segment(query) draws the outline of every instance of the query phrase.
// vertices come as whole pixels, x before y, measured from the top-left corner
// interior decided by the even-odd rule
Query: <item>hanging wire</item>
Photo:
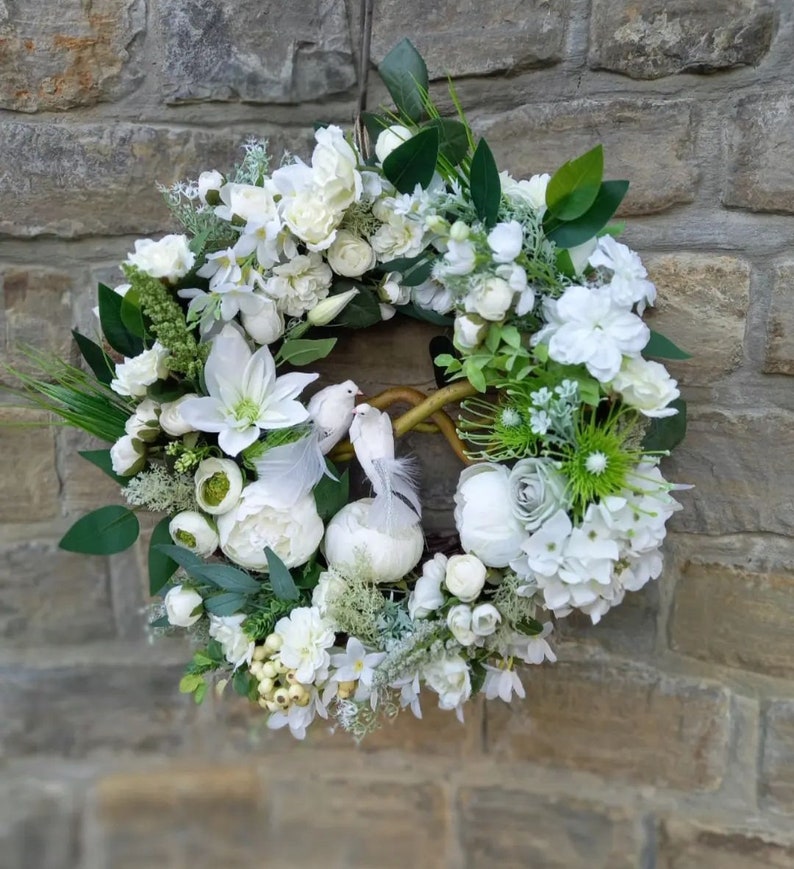
[[[358,82],[358,89],[354,127],[354,135],[357,147],[364,158],[368,158],[370,154],[370,142],[366,127],[362,119],[362,113],[366,110],[367,104],[368,74],[371,62],[371,42],[373,19],[374,0],[361,0],[360,15]]]

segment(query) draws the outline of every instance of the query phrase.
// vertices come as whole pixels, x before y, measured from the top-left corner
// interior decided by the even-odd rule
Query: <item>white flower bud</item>
[[[111,465],[114,472],[120,476],[133,476],[143,469],[146,461],[145,456],[145,447],[142,442],[126,434],[117,441],[110,450]]]
[[[185,422],[181,416],[180,409],[181,405],[188,400],[200,397],[196,394],[187,394],[173,401],[161,404],[159,421],[160,427],[165,433],[173,437],[177,437],[188,433],[194,430],[191,425]]]
[[[479,315],[458,315],[454,322],[454,345],[463,351],[472,350],[479,346],[484,339],[488,331],[488,323],[483,320]]]
[[[174,516],[169,525],[169,532],[175,543],[203,557],[207,557],[217,550],[219,543],[218,534],[203,515],[194,511],[183,511]]]
[[[220,204],[221,200],[219,191],[225,185],[225,180],[221,173],[216,170],[205,171],[200,174],[197,182],[199,199],[204,203],[212,206]]]
[[[502,618],[498,610],[492,604],[481,604],[473,609],[471,616],[471,627],[474,633],[479,637],[484,637],[492,635],[496,630]]]
[[[425,221],[425,227],[431,232],[440,235],[447,235],[451,229],[448,221],[440,215],[433,214],[427,217]]]
[[[164,601],[168,620],[171,625],[181,627],[189,627],[198,621],[201,617],[201,612],[193,613],[203,604],[203,598],[194,590],[179,584],[170,589],[165,596]]]
[[[401,274],[398,272],[390,272],[385,277],[378,291],[379,298],[384,302],[393,305],[405,305],[410,299],[411,295],[411,291],[410,287],[404,287],[400,285]]]
[[[314,326],[323,326],[333,321],[342,311],[347,305],[358,293],[358,289],[354,288],[342,293],[328,297],[319,303],[309,311],[306,318],[309,323]]]
[[[132,416],[130,416],[125,425],[125,431],[130,436],[144,442],[150,442],[156,439],[160,432],[158,422],[159,406],[152,399],[145,399],[138,406]]]
[[[260,345],[267,345],[279,339],[284,334],[284,315],[279,311],[275,301],[269,298],[263,298],[262,306],[256,314],[248,314],[242,311],[241,318],[243,327],[253,340]]]
[[[243,488],[242,472],[234,460],[211,458],[201,461],[195,473],[196,499],[201,509],[212,515],[219,515],[227,512],[234,508],[238,501]]]
[[[393,318],[396,314],[396,309],[392,305],[386,304],[379,304],[379,308],[382,321],[387,321]]]
[[[450,238],[456,242],[462,242],[469,238],[470,230],[468,225],[462,221],[458,220],[453,223],[450,229]]]
[[[472,610],[467,604],[460,604],[451,607],[447,615],[447,625],[455,638],[462,646],[469,646],[476,640],[476,635],[472,628]]]
[[[473,601],[478,597],[484,586],[487,572],[486,567],[480,559],[473,555],[467,554],[465,555],[456,555],[449,558],[446,571],[445,584],[450,593],[462,601],[467,602]]]
[[[375,144],[375,151],[378,161],[382,164],[385,160],[394,150],[412,137],[412,132],[407,128],[401,125],[392,125],[384,130],[379,134]]]

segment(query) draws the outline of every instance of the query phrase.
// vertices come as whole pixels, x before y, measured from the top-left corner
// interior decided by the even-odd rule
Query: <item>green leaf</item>
[[[224,592],[204,599],[205,609],[209,612],[219,616],[227,616],[239,613],[246,603],[246,597],[240,594]]]
[[[486,380],[482,370],[473,363],[471,359],[467,359],[463,365],[464,374],[475,389],[482,393],[486,392],[487,386]]]
[[[117,482],[120,486],[126,486],[131,477],[123,477],[116,474],[112,468],[112,462],[109,449],[107,450],[101,450],[79,451],[79,455],[100,469],[106,474]]]
[[[148,623],[148,626],[152,628],[168,627],[170,626],[170,622],[166,614]]]
[[[194,696],[194,702],[198,705],[202,703],[207,693],[208,689],[208,685],[206,681],[202,681],[202,683],[196,687],[195,691],[193,692]]]
[[[200,580],[204,580],[225,590],[243,594],[258,593],[261,589],[261,584],[244,571],[229,565],[219,564],[204,564],[190,568],[190,575]]]
[[[164,380],[158,380],[154,383],[148,386],[146,391],[147,397],[152,399],[160,403],[174,401],[187,394],[190,388],[186,382],[179,383],[171,378]]]
[[[400,193],[412,193],[418,183],[423,189],[428,186],[435,172],[439,150],[439,131],[435,128],[428,128],[421,131],[411,138],[404,142],[388,155],[383,163],[383,173]]]
[[[572,278],[576,278],[576,270],[568,250],[564,249],[557,249],[556,254],[556,266],[559,272],[567,277]]]
[[[276,597],[282,600],[299,600],[299,592],[295,583],[289,570],[283,562],[273,551],[270,547],[265,547],[265,552],[268,562],[270,584]]]
[[[181,679],[179,683],[179,689],[180,693],[190,694],[196,691],[200,685],[204,684],[204,678],[199,674],[186,674]]]
[[[501,198],[501,183],[497,166],[490,148],[484,139],[480,139],[471,161],[470,178],[470,187],[472,200],[478,216],[488,228],[496,224]]]
[[[671,450],[685,438],[687,423],[687,415],[686,404],[683,399],[679,398],[671,402],[669,406],[677,409],[678,413],[673,416],[652,419],[642,445],[643,449],[650,452],[663,452]]]
[[[83,357],[93,373],[101,383],[109,384],[115,375],[115,365],[101,347],[90,339],[76,331],[72,330],[73,337]]]
[[[600,403],[601,395],[600,383],[596,379],[587,378],[578,380],[578,386],[579,396],[582,402],[591,406],[596,406]]]
[[[203,566],[205,563],[201,557],[184,547],[169,543],[159,542],[153,545],[156,550],[163,555],[169,557],[190,574],[194,568]]]
[[[253,682],[258,687],[258,681],[253,678],[249,671],[244,668],[238,668],[233,674],[231,680],[233,689],[238,695],[249,698]]]
[[[677,346],[669,339],[660,333],[651,330],[650,339],[648,343],[643,351],[643,355],[647,357],[653,357],[666,359],[681,360],[692,358],[692,356]]]
[[[105,555],[115,554],[126,549],[136,541],[139,533],[139,522],[132,511],[120,505],[112,505],[95,510],[78,520],[60,540],[59,545],[64,550],[86,554]]]
[[[285,341],[278,352],[279,361],[288,363],[294,366],[304,366],[326,357],[332,350],[336,343],[337,338],[327,338],[323,339],[293,339]]]
[[[390,51],[379,65],[378,70],[395,103],[396,108],[408,118],[415,121],[421,120],[424,110],[423,97],[429,86],[428,72],[425,62],[410,40],[404,38]]]
[[[171,517],[164,517],[155,527],[151,536],[148,554],[149,592],[152,596],[158,595],[167,583],[178,567],[177,562],[156,548],[161,544],[170,545],[172,540],[168,529]]]
[[[469,148],[468,133],[465,125],[458,120],[443,118],[433,118],[424,125],[425,128],[435,127],[439,133],[439,153],[454,166],[459,164],[467,155]]]
[[[142,311],[138,303],[137,293],[133,288],[123,297],[120,312],[122,322],[129,333],[139,338],[144,339],[146,334]]]
[[[313,492],[318,512],[322,520],[327,523],[342,507],[346,505],[349,497],[349,471],[347,470],[340,475],[338,471],[330,461],[326,460],[329,469],[337,479],[324,475],[314,488]]]
[[[560,220],[567,221],[573,220],[581,216],[591,208],[599,192],[603,176],[603,147],[599,145],[583,155],[562,165],[554,174],[548,184],[546,192],[546,203],[549,213]]]
[[[366,111],[361,113],[361,120],[368,135],[373,149],[378,137],[382,131],[391,125],[391,121],[384,116],[376,113]]]
[[[434,311],[425,309],[418,306],[415,303],[411,302],[397,307],[397,312],[413,319],[441,326],[452,326],[454,321],[452,316],[440,314]]]
[[[401,284],[410,287],[418,286],[425,282],[430,275],[435,258],[429,256],[424,252],[415,258],[402,258],[383,263],[378,266],[378,271],[387,274],[391,272],[398,272],[401,276]]]
[[[591,208],[579,218],[563,224],[547,233],[548,237],[560,247],[567,248],[572,248],[596,236],[612,217],[622,201],[629,187],[629,181],[605,181],[601,186],[597,196]]]
[[[334,321],[335,326],[358,329],[367,328],[382,321],[379,303],[376,296],[370,290],[349,281],[335,283],[335,288],[342,286],[345,290],[355,286],[359,286],[359,292],[345,307],[341,313]]]
[[[98,293],[100,321],[104,337],[112,348],[126,357],[133,357],[138,355],[143,351],[144,347],[142,340],[129,332],[122,319],[121,312],[123,298],[104,284],[99,284]]]

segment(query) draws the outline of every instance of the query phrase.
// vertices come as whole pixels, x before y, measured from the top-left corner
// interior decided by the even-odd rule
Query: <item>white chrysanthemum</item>
[[[319,302],[327,297],[334,273],[318,253],[310,253],[306,255],[299,255],[287,262],[274,268],[271,278],[266,281],[265,288],[267,295],[276,300],[278,307],[290,317],[299,317],[316,306]]]
[[[289,616],[279,620],[273,632],[281,638],[282,644],[279,655],[283,664],[295,672],[295,680],[305,686],[326,679],[331,659],[329,651],[335,641],[335,635],[331,626],[320,614],[316,607],[299,607],[291,611]]]

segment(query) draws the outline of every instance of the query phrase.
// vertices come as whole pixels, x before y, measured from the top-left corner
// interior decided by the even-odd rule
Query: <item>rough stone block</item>
[[[107,449],[110,445],[76,429],[64,429],[59,435],[58,445],[60,454],[60,462],[59,466],[62,485],[61,502],[64,513],[76,518],[85,513],[111,503],[123,503],[119,484],[95,466],[79,455],[79,451]]]
[[[727,163],[725,184],[722,200],[725,205],[748,209],[752,211],[794,213],[794,178],[790,170],[794,157],[794,93],[779,93],[755,94],[738,100],[736,113],[729,126],[730,145]]]
[[[794,263],[789,262],[778,266],[775,272],[767,324],[765,361],[763,370],[767,373],[773,373],[794,375]]]
[[[706,385],[728,374],[740,365],[743,359],[743,344],[749,298],[750,265],[740,258],[687,253],[650,256],[646,262],[650,278],[656,285],[659,293],[655,308],[649,310],[648,324],[669,338],[692,355],[692,359],[684,361],[661,360],[683,385],[695,386]]]
[[[0,521],[9,523],[42,521],[54,518],[59,512],[59,483],[55,463],[55,440],[52,428],[47,427],[48,415],[42,412],[26,409],[0,406],[0,423],[2,435],[2,451],[4,471],[0,478]]]
[[[794,417],[786,412],[765,410],[732,413],[690,405],[686,439],[664,463],[665,478],[676,482],[693,484],[694,489],[676,493],[676,499],[685,506],[670,522],[675,530],[711,534],[724,534],[752,531],[791,535],[794,528],[794,464],[781,458],[794,455]]]
[[[0,633],[6,643],[21,646],[51,643],[74,644],[111,637],[115,634],[114,619],[108,579],[106,559],[79,555],[62,551],[50,544],[31,543],[26,545],[0,548]]]
[[[713,0],[706,4],[693,4],[687,0],[641,0],[631,3],[620,0],[596,0],[592,8],[589,64],[592,69],[605,69],[640,79],[652,79],[683,72],[705,73],[759,63],[769,49],[774,30],[774,10],[768,0]]]
[[[725,690],[649,671],[594,663],[589,666],[560,662],[552,666],[536,667],[523,675],[528,699],[518,706],[492,702],[486,709],[487,748],[500,761],[537,763],[554,767],[572,768],[639,783],[690,790],[714,790],[719,786],[725,771],[729,731],[729,696]]]
[[[5,121],[0,139],[0,175],[6,195],[14,201],[14,208],[0,215],[0,234],[27,237],[50,233],[63,236],[136,234],[143,235],[174,227],[156,185],[157,181],[167,185],[209,168],[227,169],[241,156],[240,146],[246,137],[243,132],[172,129],[125,123],[64,126],[50,123],[28,124]],[[274,139],[273,154],[280,155],[279,141]]]
[[[675,589],[670,634],[671,648],[693,657],[729,666],[787,678],[794,676],[794,637],[791,626],[794,615],[794,571],[756,572],[737,566],[696,562],[685,562]]]
[[[142,78],[138,63],[140,38],[146,27],[145,0],[95,0],[90,4],[74,0],[66,0],[47,6],[35,0],[17,0],[0,8],[0,108],[26,112],[64,110],[115,98],[129,92]]]
[[[569,0],[510,0],[496,4],[485,4],[470,0],[448,4],[427,3],[422,0],[391,0],[379,4],[373,23],[372,58],[378,64],[393,46],[406,35],[406,22],[412,22],[409,36],[425,59],[431,78],[459,77],[509,71],[513,72],[556,64],[562,59],[569,12]]]
[[[189,698],[177,692],[181,667],[114,665],[95,664],[90,666],[53,667],[40,670],[23,669],[17,666],[0,669],[0,697],[3,701],[0,719],[0,755],[11,756],[45,753],[70,758],[78,758],[104,750],[119,754],[127,752],[176,752],[190,740],[190,725],[195,716],[195,706]]]
[[[787,815],[794,815],[794,701],[789,700],[771,701],[766,707],[763,716],[763,733],[759,792],[764,806]]]
[[[294,103],[319,100],[329,95],[345,91],[355,83],[356,75],[344,0],[311,0],[298,4],[272,3],[232,6],[211,0],[176,0],[162,7],[159,20],[164,50],[164,96],[168,102],[207,100],[239,100],[263,103]]]
[[[542,867],[546,869],[630,869],[637,866],[641,847],[631,823],[617,814],[577,800],[559,801],[548,797],[493,786],[462,789],[458,797],[460,839],[467,869]]]
[[[631,185],[620,211],[623,215],[658,213],[676,204],[694,201],[699,174],[694,154],[696,124],[692,105],[685,101],[635,100],[596,101],[587,99],[525,106],[495,116],[477,119],[474,125],[478,133],[485,137],[494,152],[498,165],[518,177],[554,171],[565,161],[578,156],[600,143],[604,145],[606,162],[605,178],[630,179]]]
[[[757,834],[695,826],[683,821],[664,821],[660,838],[658,869],[787,869],[794,864],[794,847]]]

